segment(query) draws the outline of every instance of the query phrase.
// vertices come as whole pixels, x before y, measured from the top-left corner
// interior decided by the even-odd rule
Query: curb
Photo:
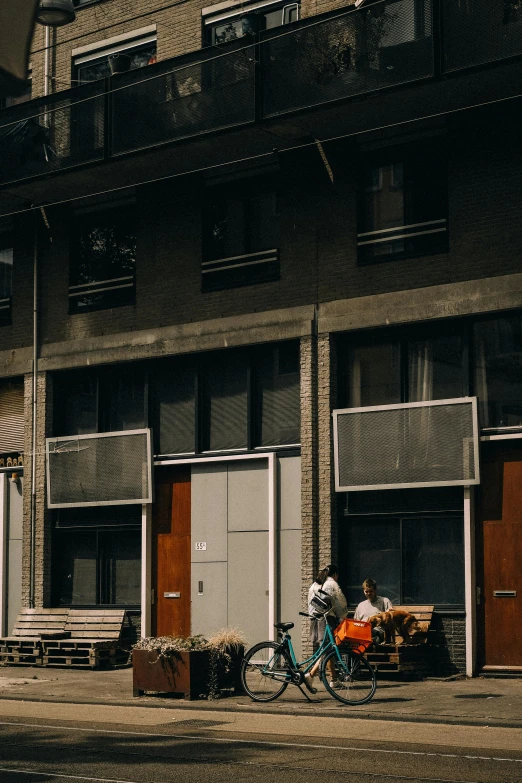
[[[235,713],[253,713],[310,717],[310,712],[302,713],[300,705],[293,708],[279,708],[262,705],[249,705],[227,704],[227,699],[221,699],[214,702],[202,701],[194,701],[188,704],[183,700],[159,698],[157,703],[136,701],[132,703],[121,700],[101,702],[97,699],[81,698],[74,699],[55,697],[47,697],[21,698],[16,696],[2,695],[0,701],[21,701],[26,703],[83,704],[97,705],[101,707],[137,707],[153,709],[180,709],[189,712],[200,708],[210,712],[225,711]],[[371,712],[349,712],[350,707],[339,704],[335,711],[318,708],[313,713],[313,717],[325,717],[343,719],[375,720],[392,722],[478,726],[486,728],[522,728],[522,720],[506,718],[480,717],[446,715],[381,713]],[[140,699],[149,697],[136,697]]]

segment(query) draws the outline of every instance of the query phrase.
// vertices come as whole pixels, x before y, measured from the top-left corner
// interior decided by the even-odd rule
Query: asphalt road
[[[244,715],[239,719],[227,717],[227,712],[197,715],[163,710],[139,710],[99,707],[97,720],[95,707],[72,705],[65,712],[62,705],[33,705],[23,702],[24,709],[11,710],[13,703],[1,702],[0,707],[0,782],[73,783],[94,781],[130,783],[200,783],[227,783],[231,781],[301,783],[332,780],[362,783],[387,783],[437,781],[476,783],[516,783],[522,780],[522,731],[518,729],[492,729],[461,726],[432,726],[360,720],[315,719],[311,716],[300,717]]]

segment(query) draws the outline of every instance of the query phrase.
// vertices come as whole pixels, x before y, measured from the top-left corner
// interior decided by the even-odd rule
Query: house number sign
[[[207,543],[205,542],[195,542],[195,550],[198,551],[206,551],[207,547]]]

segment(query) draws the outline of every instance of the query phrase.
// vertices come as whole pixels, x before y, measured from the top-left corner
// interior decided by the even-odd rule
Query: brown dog
[[[370,617],[368,621],[373,626],[380,626],[383,630],[385,634],[385,643],[390,643],[395,644],[396,633],[403,638],[403,643],[411,643],[411,633],[417,629],[417,620],[414,615],[404,610],[391,610],[376,614]]]

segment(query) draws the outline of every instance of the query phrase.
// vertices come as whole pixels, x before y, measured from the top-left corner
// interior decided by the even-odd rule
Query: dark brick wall
[[[516,134],[518,127],[509,111],[486,112],[469,112],[465,118],[449,123],[448,189],[449,193],[449,252],[432,256],[358,266],[356,255],[356,170],[358,149],[354,142],[345,141],[326,148],[335,178],[332,184],[315,148],[280,156],[281,277],[280,281],[213,293],[201,293],[201,209],[204,181],[193,177],[178,178],[161,185],[138,189],[137,305],[68,316],[69,210],[63,207],[48,211],[53,234],[50,244],[43,228],[40,254],[41,274],[41,340],[51,342],[136,330],[421,287],[521,271],[519,248],[522,241],[522,225],[515,215],[521,194],[522,152]],[[13,326],[0,329],[0,350],[30,345],[32,334],[32,264],[31,217],[18,218],[13,293]],[[498,144],[498,125],[502,126],[502,144]],[[425,146],[429,155],[429,136]]]
[[[436,676],[448,676],[460,673],[464,674],[466,669],[465,619],[463,615],[457,616],[434,612],[432,626],[433,637],[431,641],[432,645],[432,673]]]

